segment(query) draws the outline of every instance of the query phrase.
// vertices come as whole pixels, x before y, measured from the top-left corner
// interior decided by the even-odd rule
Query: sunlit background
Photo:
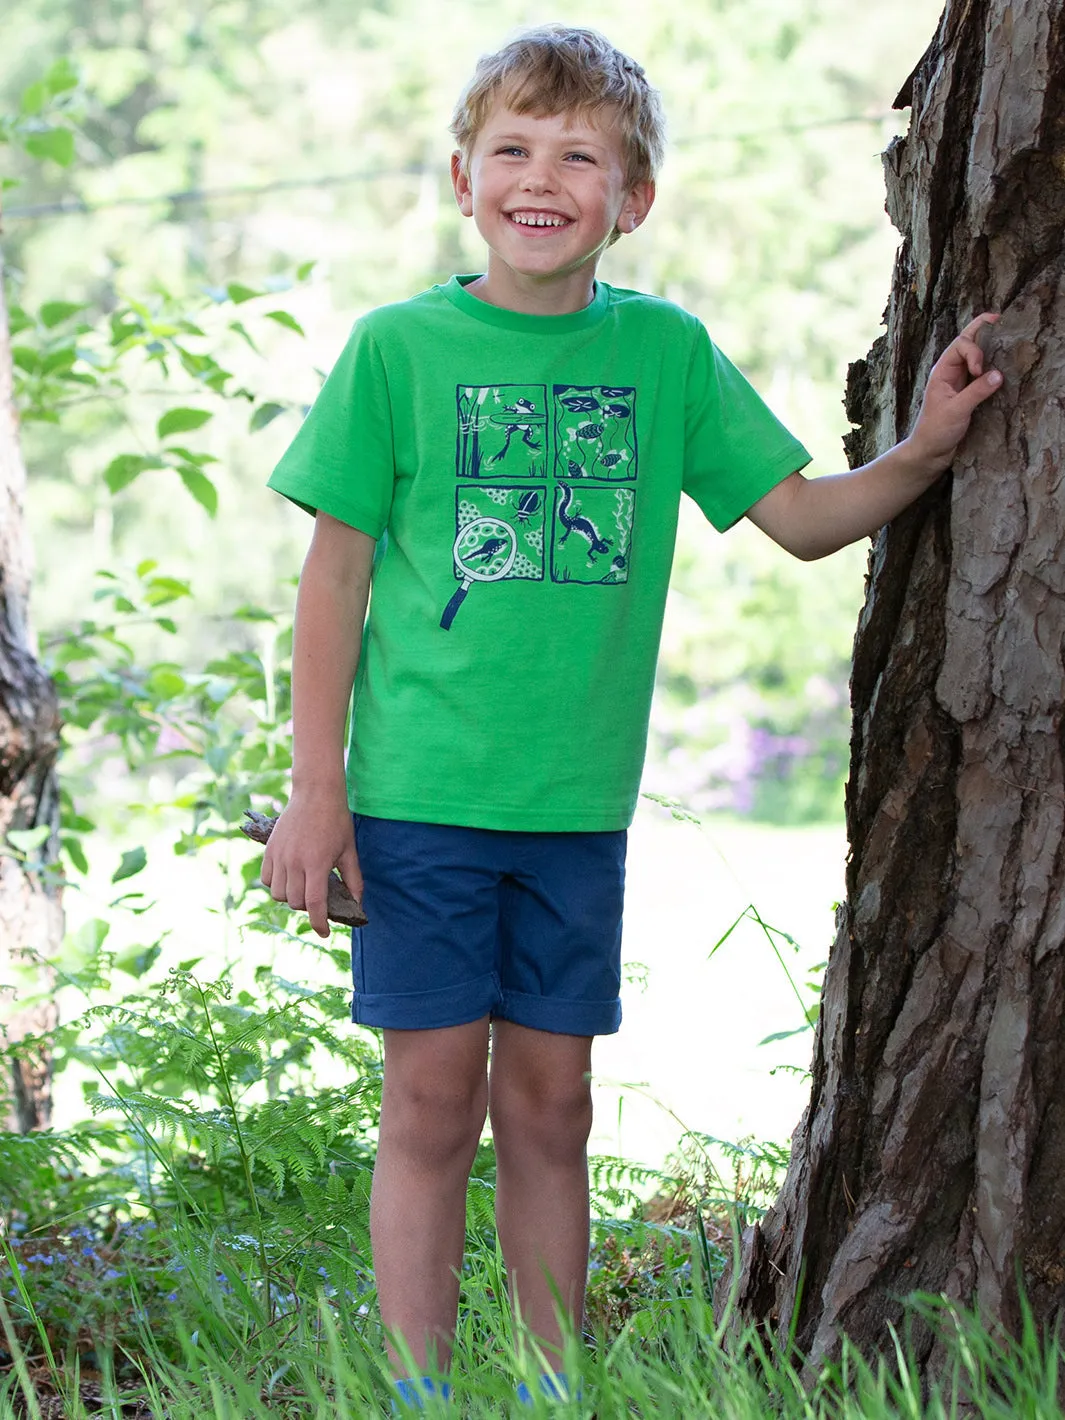
[[[122,407],[91,399],[59,428],[31,420],[23,428],[36,556],[34,616],[43,635],[83,614],[102,567],[127,578],[148,558],[195,590],[168,656],[188,666],[276,633],[231,614],[250,600],[287,614],[310,526],[306,518],[262,487],[359,312],[483,264],[475,232],[456,212],[447,176],[450,107],[477,57],[523,26],[555,18],[599,28],[642,63],[664,96],[672,141],[650,221],[608,253],[600,274],[687,305],[815,455],[815,472],[841,468],[845,371],[878,336],[896,242],[883,208],[880,153],[906,123],[891,103],[934,32],[936,0],[688,0],[684,6],[585,3],[560,11],[515,0],[317,0],[182,0],[22,0],[0,13],[0,113],[17,111],[20,94],[62,57],[80,71],[75,163],[64,170],[0,148],[2,171],[19,182],[4,193],[3,247],[11,302],[27,307],[62,299],[105,313],[122,300],[193,300],[232,372],[278,415],[253,433],[247,404],[221,401],[200,443],[213,454],[219,507],[213,519],[168,470],[150,472],[113,495],[100,472],[130,445],[148,448],[167,401],[147,363],[136,400]],[[786,1137],[802,1106],[810,1033],[758,1043],[802,1025],[808,971],[826,956],[846,848],[840,820],[848,738],[847,669],[865,562],[864,547],[811,567],[794,562],[746,526],[719,539],[690,508],[684,516],[666,628],[644,789],[678,804],[700,824],[645,799],[631,839],[625,1028],[598,1051],[597,1147],[659,1161],[687,1125],[722,1137]],[[218,969],[249,951],[225,910],[226,876],[246,854],[239,846],[174,856],[186,762],[166,760],[131,782],[117,757],[76,788],[98,825],[88,877],[65,897],[72,940],[110,912],[114,866],[135,843],[148,849],[137,916],[114,921],[113,942],[162,941],[157,970],[194,954]],[[802,950],[746,920],[710,960],[710,950],[750,903]],[[269,293],[233,309],[211,303],[231,282]],[[77,1112],[77,1089],[62,1076],[62,1109]],[[293,959],[285,974],[321,973],[321,964]],[[267,315],[280,307],[306,335]]]

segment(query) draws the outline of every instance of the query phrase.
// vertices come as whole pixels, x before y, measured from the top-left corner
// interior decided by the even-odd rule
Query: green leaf
[[[162,948],[160,944],[156,943],[147,947],[137,947],[115,958],[114,965],[124,972],[136,978],[143,976],[154,964],[161,954]]]
[[[77,357],[75,348],[72,344],[60,347],[52,351],[41,360],[41,373],[46,374],[52,374],[64,369],[70,369]]]
[[[152,696],[158,699],[173,699],[185,692],[186,688],[186,681],[173,667],[159,665],[154,667],[147,679],[147,689]]]
[[[39,825],[31,829],[23,830],[11,830],[7,835],[7,841],[20,853],[28,856],[36,849],[41,846],[48,840],[51,831],[49,825]]]
[[[22,93],[20,101],[20,113],[25,117],[36,117],[42,112],[50,96],[47,84],[42,80],[29,85]]]
[[[64,835],[61,839],[61,845],[74,867],[82,874],[88,874],[89,866],[80,838],[73,835]]]
[[[256,298],[266,293],[236,282],[231,282],[226,285],[226,292],[230,300],[235,304],[240,304]]]
[[[133,454],[122,454],[113,459],[104,472],[104,480],[111,493],[115,494],[130,484],[143,472],[150,469],[158,469],[165,466],[160,460]]]
[[[200,451],[192,451],[185,447],[172,444],[168,446],[167,452],[172,455],[176,455],[184,461],[188,462],[198,467],[202,467],[208,464],[220,462],[219,458],[212,454]]]
[[[304,337],[305,332],[297,320],[289,313],[283,310],[277,310],[266,313],[266,317]]]
[[[260,405],[253,413],[249,422],[250,432],[256,432],[264,428],[285,411],[285,407],[279,403],[269,402]]]
[[[234,321],[229,323],[229,328],[245,340],[248,345],[256,354],[260,353],[257,345],[245,326],[242,321]]]
[[[158,564],[155,559],[145,559],[137,564],[135,571],[138,578],[143,579],[156,568]]]
[[[208,747],[205,755],[208,765],[215,775],[220,776],[224,774],[235,748],[232,744],[216,744]]]
[[[113,875],[111,881],[114,884],[129,878],[141,872],[146,865],[147,858],[146,851],[142,846],[123,853],[119,867]]]
[[[55,61],[46,75],[44,81],[49,93],[53,97],[76,88],[80,81],[79,72],[70,59],[64,56]]]
[[[13,346],[11,352],[11,358],[14,365],[29,374],[35,373],[39,367],[39,358],[36,352],[27,346]]]
[[[315,259],[303,263],[297,267],[296,274],[296,279],[302,282],[308,278],[317,264],[317,260]]]
[[[167,411],[158,422],[157,431],[159,439],[165,439],[171,435],[194,430],[201,427],[214,417],[212,412],[186,407],[179,407]]]
[[[773,1033],[767,1036],[758,1042],[759,1046],[765,1045],[791,1038],[804,1033],[812,1027],[809,1023],[795,1029]]]
[[[66,128],[50,128],[42,132],[28,135],[23,141],[23,146],[30,155],[42,159],[51,159],[61,166],[66,167],[72,163],[75,151],[73,131]]]
[[[104,919],[94,918],[85,923],[69,940],[76,949],[81,960],[87,959],[98,952],[109,934],[110,926]]]
[[[204,475],[201,470],[191,465],[183,464],[177,470],[185,486],[194,499],[201,504],[212,518],[216,515],[218,504],[217,490],[213,482]]]
[[[191,596],[191,588],[187,581],[165,576],[152,578],[148,586],[147,602],[153,606],[160,606],[181,597]]]
[[[75,303],[56,300],[44,303],[40,308],[39,315],[41,322],[46,328],[51,329],[68,319],[79,311],[86,309],[85,303]]]

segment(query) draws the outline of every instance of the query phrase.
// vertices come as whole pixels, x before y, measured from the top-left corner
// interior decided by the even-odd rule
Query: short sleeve
[[[810,463],[810,455],[803,445],[784,427],[745,378],[713,344],[701,324],[695,336],[688,374],[685,417],[686,429],[683,488],[720,532],[735,524],[750,507],[788,475]]]
[[[395,478],[391,409],[385,364],[374,336],[359,322],[302,425],[270,477],[268,486],[311,513],[320,510],[378,539],[388,523]]]

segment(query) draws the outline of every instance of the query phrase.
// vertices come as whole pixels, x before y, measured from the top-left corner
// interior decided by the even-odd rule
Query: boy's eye
[[[508,145],[497,150],[500,155],[515,156],[522,156],[524,153],[524,149],[517,145]]]
[[[580,162],[594,162],[594,159],[588,154],[579,152],[575,152],[568,155],[569,158]]]

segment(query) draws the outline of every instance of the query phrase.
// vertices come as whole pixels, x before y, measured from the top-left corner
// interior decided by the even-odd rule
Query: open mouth
[[[542,230],[558,230],[572,225],[572,220],[556,213],[519,210],[506,214],[509,221],[525,229]]]

